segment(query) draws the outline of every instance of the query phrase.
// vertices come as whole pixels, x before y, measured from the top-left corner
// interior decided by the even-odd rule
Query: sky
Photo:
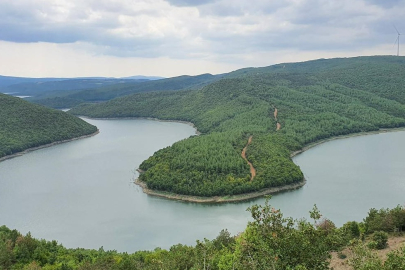
[[[396,40],[398,36],[396,29],[404,34],[400,40],[405,42],[405,0],[199,0],[0,0],[0,74],[8,76],[41,77],[77,77],[94,76],[119,77],[139,75],[171,77],[181,75],[193,75],[205,73],[218,74],[246,67],[256,67],[288,62],[296,62],[322,58],[349,57],[363,55],[396,55],[397,49]],[[405,55],[405,47],[401,43],[400,54]]]

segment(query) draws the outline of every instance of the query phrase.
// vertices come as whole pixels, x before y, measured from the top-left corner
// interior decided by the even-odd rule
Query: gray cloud
[[[49,0],[0,1],[0,40],[23,43],[32,42],[67,43],[83,43],[95,53],[117,56],[155,57],[217,59],[229,59],[234,56],[281,50],[316,51],[346,51],[392,43],[396,37],[393,22],[401,32],[405,32],[405,24],[401,19],[401,15],[405,14],[405,0],[378,1],[374,0],[355,0],[327,1],[317,0],[295,1],[272,1],[258,0],[253,3],[242,0],[215,0],[195,1],[188,0],[144,1],[72,0],[62,5]]]
[[[403,5],[404,3],[404,1],[400,0],[382,0],[384,1],[378,0],[367,0],[366,2],[383,7],[384,8],[392,8],[396,6]]]
[[[167,0],[171,5],[178,6],[199,6],[218,1],[219,0],[197,0],[199,1],[191,0]]]

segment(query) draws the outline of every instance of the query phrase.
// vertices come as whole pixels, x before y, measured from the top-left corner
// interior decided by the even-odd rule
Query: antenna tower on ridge
[[[397,46],[397,56],[399,56],[399,52],[400,42],[400,36],[401,34],[400,33],[395,26],[396,25],[393,25],[395,29],[396,30],[398,35],[396,41],[398,45]]]

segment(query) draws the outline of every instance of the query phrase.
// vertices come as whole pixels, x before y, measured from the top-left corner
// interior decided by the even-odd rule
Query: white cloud
[[[33,58],[39,47],[48,49],[52,44],[55,48],[52,57],[58,59],[59,66],[66,61],[65,70],[73,66],[80,70],[67,55],[95,63],[107,61],[128,63],[137,59],[152,66],[156,59],[175,62],[177,67],[171,68],[171,72],[176,70],[177,74],[197,72],[204,69],[196,67],[196,62],[205,67],[218,65],[222,68],[213,68],[212,73],[228,68],[252,65],[266,65],[275,63],[274,59],[285,59],[280,55],[312,55],[316,58],[317,52],[321,55],[351,55],[367,51],[385,54],[393,53],[389,48],[397,36],[393,24],[401,31],[405,32],[405,23],[401,20],[405,10],[405,0],[390,0],[383,3],[376,0],[345,0],[335,1],[313,0],[257,0],[253,1],[237,0],[211,0],[201,1],[179,0],[122,0],[118,1],[106,0],[1,0],[0,5],[0,38],[4,44],[16,43],[14,47],[27,49],[27,58],[18,57],[18,61],[11,61],[11,65],[16,65]],[[46,54],[40,54],[43,62],[52,64],[52,59]],[[187,62],[194,68],[179,69]],[[82,72],[97,70],[89,67]],[[100,72],[107,72],[100,67]],[[152,75],[167,75],[161,73]]]
[[[94,53],[89,53],[89,49],[92,45],[79,43],[69,44],[37,43],[16,43],[0,41],[0,74],[9,76],[38,77],[83,77],[92,76],[121,77],[139,74],[152,76],[157,75],[167,77],[171,77],[186,74],[194,75],[206,73],[211,73],[215,74],[227,72],[242,67],[235,65],[201,59],[174,59],[166,57],[145,58],[137,57],[128,57],[124,58]]]

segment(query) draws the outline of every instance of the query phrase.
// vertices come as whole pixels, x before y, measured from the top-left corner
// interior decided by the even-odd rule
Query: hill
[[[46,108],[42,106],[33,104],[16,97],[9,96],[4,94],[0,94],[0,158],[20,152],[30,148],[37,147],[52,143],[92,134],[96,132],[97,128],[78,118],[61,111]]]
[[[10,85],[1,89],[2,92],[15,94],[22,95],[37,96],[49,94],[49,92],[58,92],[62,93],[71,90],[79,90],[97,88],[108,85],[126,83],[134,83],[146,81],[147,80],[138,80],[107,78],[99,78],[101,79],[90,78],[86,79],[81,78],[77,79],[63,79],[56,81],[49,81],[29,82],[21,83]]]
[[[166,77],[154,76],[148,76],[138,75],[134,75],[136,76],[122,77],[120,78],[123,79],[130,79],[141,80],[139,79],[148,80],[158,80],[163,79]]]
[[[197,91],[175,91],[144,93],[136,94],[98,104],[78,106],[70,113],[95,117],[150,117],[193,122],[202,135],[176,143],[170,147],[160,150],[140,165],[142,171],[139,180],[156,194],[175,198],[171,194],[189,195],[203,197],[226,196],[225,200],[231,199],[233,195],[260,192],[269,188],[303,183],[303,175],[299,168],[292,162],[290,155],[307,145],[327,138],[354,133],[376,131],[380,129],[405,127],[405,57],[375,57],[322,60],[235,71]],[[247,159],[256,170],[256,176],[252,177],[249,164],[241,155],[244,146]],[[247,140],[252,136],[251,144]]]
[[[215,76],[210,74],[204,74],[196,76],[182,76],[157,80],[138,80],[130,79],[119,81],[115,80],[115,82],[95,87],[89,87],[86,89],[77,88],[61,91],[49,91],[29,99],[30,101],[50,107],[57,108],[69,108],[82,103],[89,102],[95,102],[106,101],[114,98],[142,92],[159,91],[181,90],[188,89],[199,89],[208,84],[219,79],[219,75]]]
[[[0,90],[8,86],[17,84],[22,83],[34,83],[52,81],[56,81],[61,80],[63,79],[57,78],[33,78],[19,77],[5,76],[1,76],[0,74]]]

